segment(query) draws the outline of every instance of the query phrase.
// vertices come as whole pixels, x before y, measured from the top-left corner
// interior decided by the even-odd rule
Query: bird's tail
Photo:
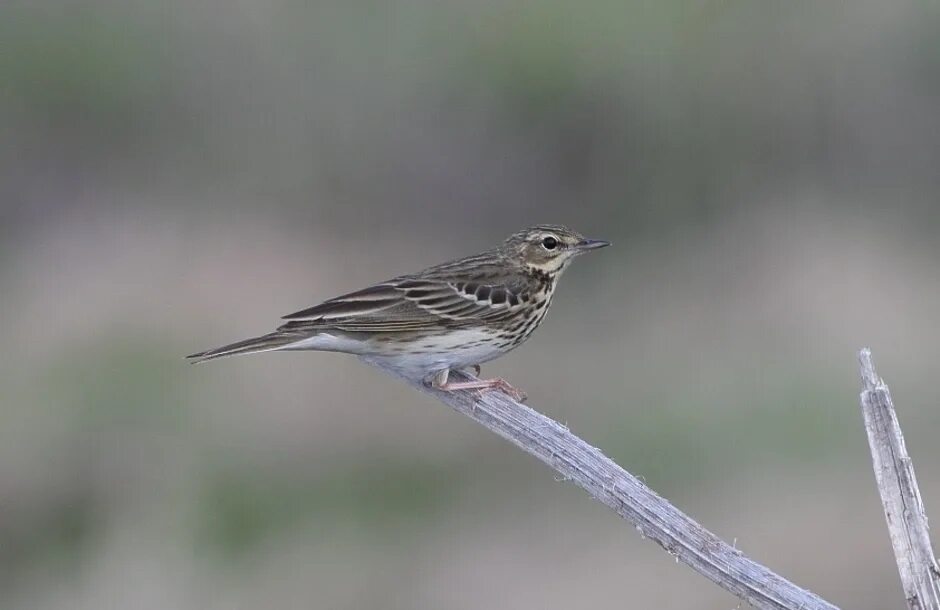
[[[197,363],[223,357],[271,351],[282,349],[299,339],[296,335],[279,332],[274,332],[262,336],[251,338],[217,348],[198,353],[192,354],[186,357],[193,363]]]

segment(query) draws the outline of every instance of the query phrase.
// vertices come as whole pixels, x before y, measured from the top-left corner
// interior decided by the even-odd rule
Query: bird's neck
[[[551,273],[541,268],[532,266],[527,266],[525,269],[526,274],[537,282],[541,292],[549,293],[553,290],[555,281],[562,271],[560,270]]]

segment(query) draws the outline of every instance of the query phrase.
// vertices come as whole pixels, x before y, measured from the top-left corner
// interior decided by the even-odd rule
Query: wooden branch
[[[931,546],[923,502],[917,485],[912,462],[907,450],[888,387],[876,374],[872,361],[870,349],[861,350],[859,357],[863,389],[860,400],[872,457],[875,477],[880,494],[907,604],[910,610],[940,610],[940,573]]]
[[[428,388],[421,383],[387,371],[436,398],[549,465],[565,479],[575,483],[630,523],[644,536],[654,540],[670,554],[731,593],[760,609],[775,610],[838,610],[833,606],[814,594],[799,587],[745,556],[677,509],[596,449],[570,432],[566,427],[499,392],[481,393],[477,391],[444,392]],[[452,373],[452,380],[473,379],[457,373]]]

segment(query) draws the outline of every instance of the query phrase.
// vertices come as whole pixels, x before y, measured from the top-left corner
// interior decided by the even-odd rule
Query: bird
[[[590,239],[562,225],[544,224],[517,231],[499,245],[481,253],[433,266],[416,273],[402,275],[282,317],[285,322],[273,332],[186,356],[194,363],[230,356],[275,351],[311,350],[350,353],[364,361],[445,392],[462,390],[501,391],[517,400],[524,400],[526,395],[502,378],[479,379],[480,365],[507,353],[525,342],[542,322],[550,306],[560,277],[578,255],[611,245],[607,240]],[[453,370],[468,374],[468,380],[456,381],[450,377]]]

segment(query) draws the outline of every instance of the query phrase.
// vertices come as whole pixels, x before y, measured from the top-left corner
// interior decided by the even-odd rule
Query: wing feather
[[[420,275],[404,276],[328,300],[316,306],[284,316],[287,321],[279,330],[305,332],[330,328],[351,332],[398,332],[437,328],[458,328],[475,324],[497,322],[514,314],[518,307],[525,303],[536,287],[532,278],[521,272],[509,273],[493,265],[483,265],[469,278],[464,267],[444,266],[431,269]]]
[[[402,295],[396,288],[389,284],[383,283],[358,291],[330,299],[318,305],[284,316],[284,320],[304,320],[308,321],[350,317],[365,316],[378,313],[399,303]]]

